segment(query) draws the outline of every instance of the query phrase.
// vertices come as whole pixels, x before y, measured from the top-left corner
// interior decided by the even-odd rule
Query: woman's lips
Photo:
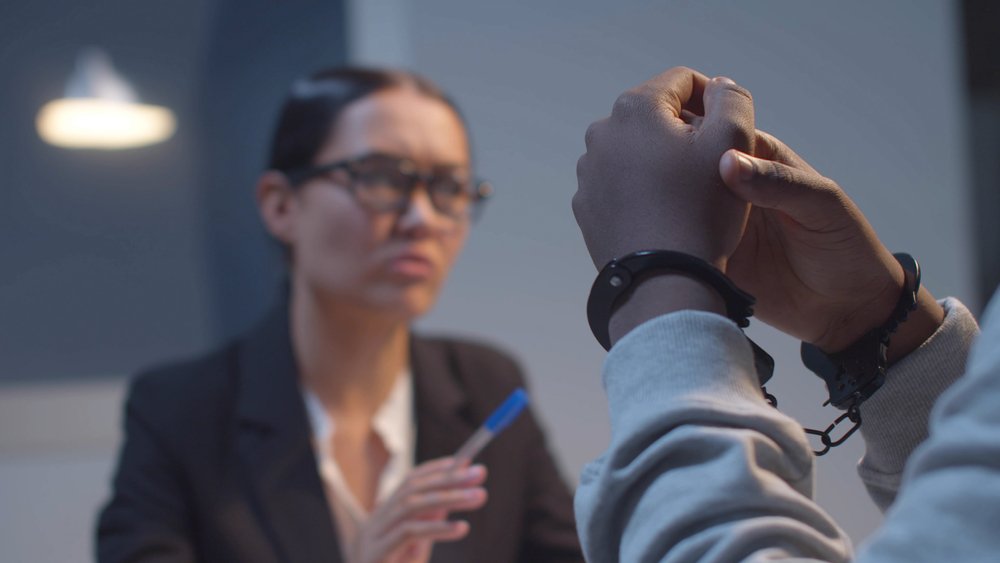
[[[417,279],[428,279],[433,276],[435,269],[433,262],[429,259],[421,255],[408,253],[396,257],[390,260],[389,265],[389,269],[392,273],[406,278]]]

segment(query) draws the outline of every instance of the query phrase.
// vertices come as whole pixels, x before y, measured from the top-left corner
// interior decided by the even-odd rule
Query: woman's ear
[[[286,245],[291,245],[294,238],[294,228],[296,213],[296,203],[294,191],[287,178],[282,172],[275,170],[267,170],[259,177],[256,188],[256,200],[259,213],[267,231],[280,242]]]

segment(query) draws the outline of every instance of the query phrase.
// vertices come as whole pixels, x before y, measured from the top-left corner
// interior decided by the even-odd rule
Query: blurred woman
[[[482,344],[413,335],[410,324],[430,309],[466,238],[474,216],[488,194],[488,186],[474,181],[466,126],[456,106],[432,83],[409,72],[345,68],[324,71],[295,84],[284,106],[273,141],[270,168],[261,175],[255,195],[265,228],[285,248],[288,267],[288,294],[261,324],[237,341],[202,358],[156,369],[135,379],[125,409],[125,435],[111,500],[100,516],[97,547],[100,561],[194,561],[501,562],[582,561],[574,525],[570,492],[560,478],[535,417],[529,411],[497,438],[472,465],[450,457],[506,396],[524,382],[512,359]]]

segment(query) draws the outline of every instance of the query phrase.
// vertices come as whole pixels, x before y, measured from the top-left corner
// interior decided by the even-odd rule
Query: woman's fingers
[[[413,519],[427,519],[432,514],[442,519],[449,513],[455,511],[465,511],[478,509],[486,503],[488,496],[487,491],[481,487],[439,490],[423,493],[415,493],[410,495],[393,505],[386,516],[386,526],[394,526],[401,522]]]
[[[408,476],[409,477],[418,477],[424,475],[428,475],[440,472],[455,467],[457,460],[453,457],[450,456],[428,461],[421,464],[412,469]]]
[[[414,470],[393,494],[372,515],[371,521],[378,526],[385,528],[403,519],[435,510],[443,511],[442,519],[451,510],[472,510],[480,507],[486,502],[486,491],[481,486],[486,479],[487,471],[483,465],[460,466],[436,464],[432,471],[420,471]]]
[[[465,488],[482,484],[486,480],[487,472],[485,467],[477,464],[466,467],[450,467],[433,472],[410,476],[401,486],[399,492],[405,495],[438,489],[457,488]]]
[[[387,558],[394,552],[403,550],[414,543],[421,542],[456,541],[466,536],[469,531],[469,524],[464,521],[453,521],[441,520],[437,521],[415,520],[410,520],[395,526],[379,539],[374,548],[375,553],[379,554],[376,560],[380,561]]]
[[[427,462],[413,469],[404,481],[385,502],[384,505],[392,505],[397,503],[402,499],[410,495],[436,489],[459,488],[467,488],[480,485],[485,481],[487,474],[486,468],[481,465],[468,465],[457,462],[454,458],[449,457]]]

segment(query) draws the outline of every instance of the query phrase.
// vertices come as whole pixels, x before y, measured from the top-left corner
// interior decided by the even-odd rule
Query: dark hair
[[[457,106],[437,85],[425,78],[409,71],[354,67],[338,67],[322,70],[306,78],[297,80],[292,86],[284,102],[272,140],[269,168],[287,172],[295,169],[308,167],[314,164],[314,159],[327,140],[344,108],[353,102],[378,91],[404,87],[412,88],[422,94],[448,104],[465,126],[465,120]]]

